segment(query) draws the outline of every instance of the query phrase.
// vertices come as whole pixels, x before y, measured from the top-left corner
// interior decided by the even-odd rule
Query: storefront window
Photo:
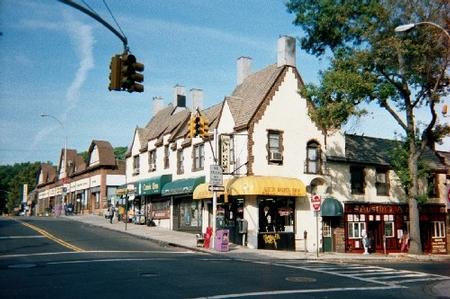
[[[259,232],[294,232],[294,203],[293,198],[269,198],[261,199],[259,205]]]
[[[445,238],[445,222],[443,221],[433,221],[433,227],[432,238]]]
[[[349,214],[351,215],[347,215],[348,227],[348,235],[350,239],[358,239],[362,238],[362,230],[366,230],[365,219],[365,215],[355,215]]]
[[[394,237],[394,222],[385,222],[384,225],[384,236],[387,237]]]
[[[194,201],[192,202],[182,202],[180,205],[180,217],[181,221],[180,222],[181,226],[190,227],[200,227],[202,223],[201,222],[201,209],[200,202]]]

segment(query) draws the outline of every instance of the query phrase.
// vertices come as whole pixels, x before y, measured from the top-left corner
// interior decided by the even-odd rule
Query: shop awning
[[[194,189],[199,185],[205,182],[205,178],[206,177],[202,176],[201,177],[182,179],[176,180],[168,183],[164,185],[161,192],[162,196],[166,196],[193,193]]]
[[[230,184],[227,189],[228,195],[234,196],[253,195],[283,196],[288,196],[297,197],[306,196],[306,189],[304,184],[300,179],[292,178],[269,176],[248,176],[239,178]]]
[[[135,183],[136,196],[137,195],[152,195],[161,194],[162,192],[162,187],[168,183],[172,181],[172,176],[173,175],[169,174],[167,175],[163,175],[152,178],[139,181]]]
[[[339,216],[343,216],[343,207],[342,205],[336,198],[332,197],[327,197],[323,202],[321,205],[321,216],[329,216],[334,217]]]
[[[209,184],[210,183],[202,183],[196,187],[193,193],[193,199],[196,200],[212,199],[213,196],[213,192],[208,190]],[[225,194],[227,189],[228,183],[229,185],[230,180],[224,180],[223,184],[225,188],[225,191],[221,192],[217,192],[217,196],[220,196]]]

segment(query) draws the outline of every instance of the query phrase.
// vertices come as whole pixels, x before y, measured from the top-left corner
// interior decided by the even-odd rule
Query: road
[[[450,278],[450,263],[369,264],[327,262],[308,260],[247,260],[203,253],[172,247],[163,247],[156,243],[119,232],[115,232],[61,218],[39,218],[27,217],[8,218],[0,217],[0,289],[2,298],[211,298],[400,298],[433,298],[431,286]]]

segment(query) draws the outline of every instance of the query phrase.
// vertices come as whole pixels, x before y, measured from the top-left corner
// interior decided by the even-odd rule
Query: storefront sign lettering
[[[432,253],[435,254],[443,254],[447,253],[446,248],[446,242],[441,238],[435,238],[437,239],[432,239]]]
[[[361,214],[402,214],[403,210],[402,206],[398,205],[346,205],[345,208],[346,213]]]
[[[265,195],[272,195],[291,196],[296,196],[296,194],[298,194],[302,191],[298,188],[284,187],[264,187],[262,194]]]
[[[143,184],[143,191],[159,191],[159,184],[155,182],[154,182],[147,184]]]
[[[279,234],[265,234],[263,237],[264,242],[266,245],[270,245],[273,244],[275,248],[276,250],[277,248],[277,240],[281,239]]]

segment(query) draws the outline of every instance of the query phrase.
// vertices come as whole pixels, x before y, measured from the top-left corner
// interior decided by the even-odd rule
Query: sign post
[[[312,207],[313,205],[314,212],[316,219],[316,256],[319,257],[319,215],[321,203],[321,199],[320,195],[314,194],[311,199]]]

